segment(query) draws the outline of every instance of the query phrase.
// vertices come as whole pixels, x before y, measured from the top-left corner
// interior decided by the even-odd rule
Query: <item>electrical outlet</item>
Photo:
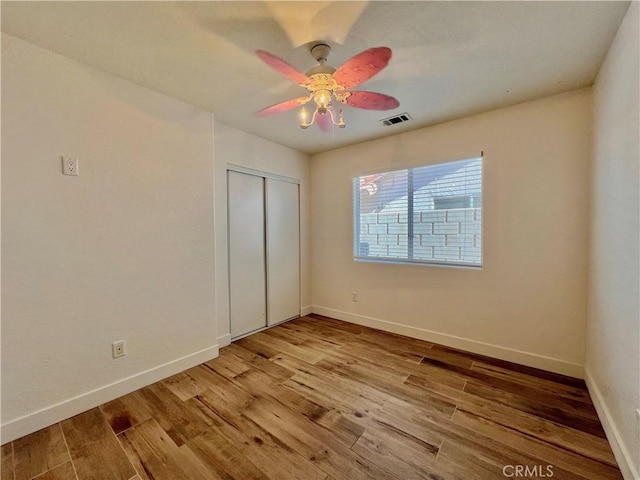
[[[353,293],[352,291],[352,302],[358,302],[359,300],[358,292],[354,291]]]
[[[78,159],[73,158],[69,157],[62,157],[63,174],[73,176],[79,176],[79,170]]]
[[[112,343],[112,355],[114,359],[117,358],[121,357],[126,355],[126,345],[125,340],[121,340]]]

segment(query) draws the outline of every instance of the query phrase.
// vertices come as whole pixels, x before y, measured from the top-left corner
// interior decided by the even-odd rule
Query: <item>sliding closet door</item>
[[[265,245],[264,178],[232,171],[228,171],[229,266],[230,314],[231,337],[234,338],[266,326],[266,281],[265,276],[266,266]]]
[[[266,183],[267,241],[267,258],[268,324],[272,325],[300,315],[300,269],[299,184],[267,178]]]

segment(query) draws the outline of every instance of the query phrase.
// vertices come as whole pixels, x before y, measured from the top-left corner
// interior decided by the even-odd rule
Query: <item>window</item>
[[[466,160],[386,172],[353,178],[354,206],[354,256],[356,260],[482,267],[482,157]]]

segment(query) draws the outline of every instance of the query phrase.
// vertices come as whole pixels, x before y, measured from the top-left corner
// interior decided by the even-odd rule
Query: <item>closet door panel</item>
[[[267,178],[266,183],[267,241],[267,286],[268,324],[272,325],[300,315],[300,266],[299,185],[283,181]]]
[[[231,337],[234,338],[266,326],[267,322],[266,301],[266,272],[264,182],[262,177],[229,171],[228,176],[229,283],[230,293],[230,319]]]

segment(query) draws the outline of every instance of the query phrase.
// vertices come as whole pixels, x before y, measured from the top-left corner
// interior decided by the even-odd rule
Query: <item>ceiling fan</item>
[[[256,52],[259,58],[272,68],[306,89],[310,94],[289,100],[264,108],[255,114],[260,117],[289,110],[304,105],[313,100],[316,105],[310,118],[304,106],[301,111],[301,128],[307,128],[316,122],[322,131],[328,130],[332,124],[341,128],[346,127],[341,108],[336,115],[335,109],[338,103],[369,110],[389,110],[399,107],[399,102],[394,97],[379,93],[366,91],[352,91],[348,89],[367,81],[388,65],[392,52],[388,47],[377,47],[366,50],[354,56],[336,69],[326,64],[331,47],[324,43],[317,43],[309,50],[319,64],[303,74],[279,57],[262,50]]]

